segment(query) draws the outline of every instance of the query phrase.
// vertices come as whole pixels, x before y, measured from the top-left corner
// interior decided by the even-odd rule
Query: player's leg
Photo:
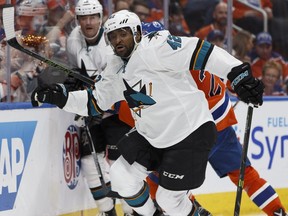
[[[219,132],[218,133],[217,142],[213,147],[210,153],[209,158],[209,162],[220,178],[224,177],[228,175],[232,182],[237,186],[239,175],[239,170],[241,159],[242,150],[242,146],[237,138],[234,129],[231,127],[229,127]],[[251,165],[251,164],[248,158],[246,165],[244,180],[244,189],[247,193],[251,200],[262,210],[269,215],[274,215],[274,212],[282,208],[284,213],[285,210],[277,194],[271,185],[267,181],[260,177],[258,173]]]
[[[117,144],[122,137],[131,130],[131,127],[125,123],[119,120],[119,118],[118,114],[115,114],[111,115],[111,114],[108,116],[103,118],[101,124],[103,131],[105,131],[105,136],[107,141],[106,154],[107,159],[110,166],[117,160],[120,155],[120,153],[117,148]],[[120,203],[124,214],[124,216],[134,216],[138,215],[123,199],[120,199]]]
[[[156,208],[155,208],[152,200],[149,196],[149,189],[146,183],[143,181],[147,175],[147,169],[143,166],[135,162],[131,166],[121,155],[113,164],[110,170],[110,174],[112,185],[112,190],[118,192],[124,199],[128,204],[130,206],[139,214],[145,216],[151,216],[155,214]]]
[[[156,192],[158,188],[159,184],[159,173],[155,171],[154,171],[150,173],[149,174],[146,179],[147,184],[148,182],[149,188],[150,196],[154,202],[156,208],[162,211],[161,207],[160,207],[156,201]],[[196,199],[194,195],[191,192],[187,193],[187,194],[189,198],[192,202],[197,208],[199,215],[200,216],[212,216],[212,214],[201,205]]]
[[[169,215],[179,215],[180,211],[184,215],[195,215],[191,213],[197,211],[197,214],[200,214],[187,195],[187,191],[191,189],[197,188],[203,184],[205,178],[205,174],[208,161],[208,156],[211,148],[215,142],[216,138],[216,129],[214,123],[208,122],[201,126],[195,131],[179,143],[163,150],[162,162],[159,171],[159,186],[156,193],[156,200],[160,207]],[[205,135],[209,133],[209,136]]]
[[[91,150],[89,142],[87,135],[85,135],[85,131],[82,131],[81,136],[81,170],[86,180],[96,204],[100,214],[105,214],[108,216],[116,216],[116,212],[114,206],[114,200],[111,198],[105,196],[105,192],[102,187],[99,177],[99,174],[96,167],[95,162],[91,154]],[[95,124],[91,121],[89,126],[97,156],[98,161],[103,174],[103,178],[105,181],[107,187],[110,188],[109,166],[104,156],[105,144],[106,143],[104,135],[98,122],[94,122]]]
[[[94,161],[92,155],[88,155],[83,157],[82,156],[81,163],[83,175],[85,178],[90,189],[92,195],[98,208],[99,212],[103,212],[107,213],[107,215],[111,216],[115,216],[116,214],[114,207],[114,202],[113,198],[105,197],[105,192],[102,187],[100,182],[99,175],[95,166]],[[109,165],[104,165],[105,163],[104,157],[104,153],[97,153],[98,160],[104,176],[103,177],[108,188],[109,186],[110,188],[110,180],[109,176],[107,172],[107,166]]]
[[[117,145],[121,155],[112,165],[110,169],[110,175],[112,186],[112,190],[118,192],[124,199],[128,205],[132,207],[134,211],[141,215],[151,216],[156,213],[156,209],[149,195],[149,189],[144,181],[148,173],[147,168],[150,168],[152,164],[157,166],[157,160],[159,160],[160,156],[156,150],[149,143],[149,142],[134,129],[133,129],[128,133],[121,139]]]
[[[248,166],[245,170],[244,183],[244,187],[243,187],[247,194],[254,203],[263,211],[268,215],[271,216],[277,215],[281,216],[285,216],[286,215],[284,206],[282,204],[278,195],[271,185],[265,180],[259,176],[259,174],[252,166]],[[239,170],[234,170],[236,171],[229,172],[228,175],[233,183],[236,185],[238,181],[239,175]]]

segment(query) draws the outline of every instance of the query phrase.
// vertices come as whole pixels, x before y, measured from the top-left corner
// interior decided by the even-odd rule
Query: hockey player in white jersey
[[[106,63],[103,59],[108,51],[103,34],[104,31],[102,27],[101,29],[103,9],[101,4],[96,0],[79,0],[75,8],[75,12],[78,24],[70,34],[67,40],[67,53],[70,65],[74,68],[81,68],[81,61],[83,61],[88,70],[86,75],[94,79],[105,68]],[[102,191],[101,183],[99,178],[99,174],[94,163],[93,157],[91,154],[89,146],[95,144],[95,149],[97,153],[97,157],[104,176],[103,177],[108,188],[110,186],[109,167],[104,157],[105,149],[105,142],[98,122],[100,122],[102,115],[89,120],[89,129],[91,132],[93,143],[89,143],[87,134],[85,129],[81,129],[81,169],[86,180],[99,211],[99,215],[116,216],[116,212],[114,206],[114,201],[111,197],[106,197]],[[83,88],[83,83],[79,84],[76,80],[77,85],[74,86],[70,85],[70,90],[76,88]],[[82,118],[77,118],[77,124],[82,125],[78,123],[82,121],[84,124],[88,124],[88,121],[83,121]],[[94,55],[97,58],[93,58]]]
[[[242,101],[262,106],[263,84],[253,77],[249,66],[238,60],[225,51],[207,42],[194,37],[190,38],[173,36],[167,31],[156,32],[142,38],[141,33],[141,23],[136,14],[128,11],[120,11],[111,15],[104,25],[108,40],[116,55],[110,58],[101,80],[95,84],[95,90],[68,92],[62,84],[56,84],[43,88],[36,89],[31,99],[33,105],[37,106],[39,102],[46,102],[54,104],[67,111],[87,115],[109,109],[112,104],[123,99],[127,101],[135,120],[136,129],[125,135],[117,146],[122,154],[111,167],[110,174],[112,190],[117,191],[136,212],[144,216],[159,215],[149,195],[149,190],[144,180],[150,170],[160,169],[159,186],[156,195],[157,202],[166,213],[171,216],[199,215],[196,208],[186,195],[187,190],[200,187],[204,181],[209,152],[216,139],[216,129],[204,95],[197,87],[190,73],[190,69],[212,71],[225,80],[230,80],[232,87]]]
[[[113,50],[106,44],[104,36],[104,30],[102,26],[103,9],[98,0],[79,0],[75,8],[76,19],[79,24],[73,30],[67,40],[67,53],[69,61],[71,67],[81,69],[83,60],[87,71],[79,70],[83,75],[91,77],[93,79],[100,75],[107,65],[106,56],[113,54]],[[110,187],[109,167],[108,160],[115,160],[112,154],[115,153],[109,150],[108,158],[106,160],[106,147],[108,143],[110,146],[114,144],[126,133],[131,129],[131,127],[120,121],[117,113],[114,109],[101,115],[94,117],[90,117],[85,121],[81,120],[84,118],[77,118],[80,123],[83,121],[88,125],[90,131],[97,156],[107,187]],[[81,128],[81,167],[99,211],[101,216],[115,216],[116,212],[114,206],[115,201],[109,197],[105,197],[94,161],[90,151],[88,137],[84,128]],[[124,216],[133,216],[133,209],[122,200],[121,200]],[[77,88],[85,88],[85,84],[76,81],[76,85],[69,85],[69,90]]]

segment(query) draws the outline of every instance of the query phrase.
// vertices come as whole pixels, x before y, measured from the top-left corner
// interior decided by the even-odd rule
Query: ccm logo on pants
[[[183,179],[184,177],[184,175],[181,175],[169,173],[165,171],[163,171],[163,176],[165,176],[172,179]]]

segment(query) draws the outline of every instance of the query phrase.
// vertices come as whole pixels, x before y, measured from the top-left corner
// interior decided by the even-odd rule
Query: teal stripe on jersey
[[[199,70],[203,69],[202,67],[205,62],[206,65],[206,60],[205,60],[208,53],[210,54],[210,52],[208,52],[211,46],[211,44],[209,42],[205,41],[204,40],[200,49],[196,58],[196,63],[194,69],[195,70]]]

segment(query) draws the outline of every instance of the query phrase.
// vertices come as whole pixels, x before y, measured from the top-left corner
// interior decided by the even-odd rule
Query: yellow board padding
[[[236,194],[236,190],[235,192],[216,193],[210,194],[205,194],[197,195],[196,198],[199,202],[204,207],[211,212],[213,216],[229,216],[234,215],[234,210]],[[249,198],[245,192],[243,191],[242,195],[240,211],[240,216],[260,216],[265,215]],[[275,189],[281,199],[282,203],[288,212],[288,188],[283,188],[279,189]],[[95,209],[85,210],[78,212],[67,214],[59,215],[62,216],[96,216],[98,212],[96,208]],[[123,212],[119,203],[116,206],[117,216],[123,216]]]

